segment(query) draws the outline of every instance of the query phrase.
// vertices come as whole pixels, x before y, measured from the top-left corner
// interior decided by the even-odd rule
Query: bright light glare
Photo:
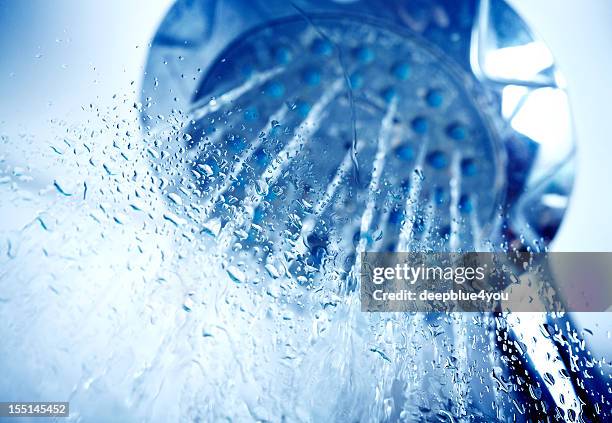
[[[528,137],[540,145],[538,156],[539,165],[533,167],[544,172],[548,171],[549,167],[563,159],[571,150],[571,122],[569,106],[566,93],[562,90],[555,88],[540,88],[530,92],[519,109],[511,120],[511,126],[518,132]],[[537,178],[542,175],[532,175]]]
[[[539,41],[535,41],[524,45],[501,48],[488,52],[484,58],[484,70],[489,77],[497,79],[518,80],[532,80],[542,71],[550,67],[555,63],[552,55],[546,45]]]

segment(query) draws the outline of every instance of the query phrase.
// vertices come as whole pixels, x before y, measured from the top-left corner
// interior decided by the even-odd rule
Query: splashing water
[[[193,110],[166,117],[158,128],[140,128],[138,122],[114,122],[112,116],[98,116],[96,131],[69,128],[59,136],[24,149],[23,161],[46,159],[63,173],[37,186],[25,177],[29,172],[3,162],[2,196],[17,209],[32,212],[16,230],[4,230],[0,306],[2,329],[0,393],[17,397],[65,398],[71,401],[71,420],[81,421],[282,421],[519,421],[556,414],[573,421],[593,407],[610,410],[608,398],[584,400],[566,374],[602,371],[604,360],[584,354],[584,344],[563,316],[526,315],[528,326],[512,315],[455,314],[361,313],[354,270],[360,251],[493,249],[501,185],[497,185],[496,135],[477,109],[459,72],[421,43],[385,30],[333,20],[314,22],[331,38],[345,31],[355,31],[355,44],[341,46],[351,61],[340,67],[311,23],[295,20],[278,25],[296,25],[308,57],[299,57],[287,38],[270,43],[265,29],[235,47],[218,66],[243,69],[254,45],[273,45],[265,62],[278,61],[271,70],[249,75],[237,85],[218,83],[214,68],[210,75],[220,93],[209,93],[205,81]],[[402,46],[411,61],[404,63],[384,55],[372,46]],[[394,83],[369,77],[384,68]],[[22,140],[4,139],[6,149],[16,149]],[[356,159],[361,178],[350,178]],[[343,73],[351,77],[349,102]],[[53,144],[46,154],[38,148],[47,141]],[[570,370],[562,351],[570,351]],[[356,126],[357,141],[353,143],[351,125]]]

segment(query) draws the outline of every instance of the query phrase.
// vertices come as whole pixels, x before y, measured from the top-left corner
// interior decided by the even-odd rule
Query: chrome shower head
[[[286,238],[294,245],[299,234],[307,248],[325,246],[332,241],[359,244],[364,248],[387,251],[411,249],[543,249],[554,236],[563,215],[572,179],[573,144],[566,99],[549,52],[504,2],[488,2],[390,2],[379,8],[373,1],[342,2],[308,1],[292,3],[272,2],[263,9],[230,2],[217,5],[198,21],[189,5],[179,2],[167,17],[153,43],[145,82],[143,119],[150,128],[159,128],[159,115],[182,131],[170,147],[186,149],[159,167],[168,178],[171,194],[185,197],[178,208],[217,228],[233,221],[230,230],[278,245]],[[227,20],[236,9],[241,14]]]
[[[293,277],[311,279],[327,257],[349,273],[358,251],[544,250],[559,226],[571,182],[573,143],[568,133],[560,133],[558,122],[569,124],[553,63],[525,63],[513,73],[512,60],[534,59],[532,51],[547,52],[505,3],[473,2],[421,4],[390,3],[377,10],[375,2],[314,2],[268,4],[266,10],[224,3],[198,21],[187,4],[178,3],[163,23],[152,47],[145,87],[144,122],[156,131],[171,122],[166,145],[157,145],[166,155],[156,167],[165,178],[171,206],[236,250],[236,254],[275,267],[289,268]],[[221,30],[212,24],[230,15],[234,5],[242,13]],[[542,115],[550,113],[557,119],[546,122]],[[536,106],[556,104],[546,110]]]
[[[554,237],[565,210],[572,180],[574,146],[566,97],[550,53],[504,1],[342,1],[320,0],[287,2],[271,1],[178,2],[164,20],[152,44],[143,91],[143,122],[154,143],[154,165],[174,213],[187,218],[204,233],[214,235],[230,280],[255,286],[255,297],[298,310],[314,322],[331,307],[354,325],[338,323],[340,337],[380,336],[377,317],[355,318],[349,294],[345,310],[335,295],[354,291],[357,254],[363,251],[543,250]],[[413,337],[426,320],[418,316],[399,316],[397,330],[390,328],[396,348],[409,326]],[[464,325],[447,321],[443,330],[457,349],[466,350]],[[462,372],[454,367],[454,374],[421,375],[444,392],[446,382]],[[443,392],[431,402],[448,403],[453,395],[462,400],[469,396]],[[539,405],[533,404],[529,411],[540,416]],[[485,364],[478,371],[491,373]]]

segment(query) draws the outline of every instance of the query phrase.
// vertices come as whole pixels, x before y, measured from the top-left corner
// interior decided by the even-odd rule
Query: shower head
[[[480,111],[488,105],[478,104],[478,88],[455,66],[424,40],[370,23],[339,16],[306,18],[299,16],[255,28],[226,49],[196,91],[194,117],[184,129],[190,139],[185,152],[196,189],[203,197],[201,218],[217,220],[220,226],[249,233],[246,242],[252,244],[259,234],[274,249],[300,254],[309,251],[310,261],[316,263],[321,254],[359,249],[394,251],[428,245],[436,249],[456,249],[480,242],[480,233],[491,228],[503,198],[503,155],[492,122]],[[224,105],[223,93],[230,93],[243,90]],[[211,110],[210,98],[214,98],[215,111]]]
[[[379,8],[376,2],[305,1],[292,3],[274,2],[261,9],[257,3],[222,2],[206,10],[178,1],[162,24],[152,46],[145,80],[143,120],[154,131],[173,121],[174,137],[162,149],[175,152],[173,159],[156,164],[167,180],[171,203],[180,215],[189,215],[210,232],[232,234],[227,242],[254,245],[291,255],[309,252],[311,262],[334,251],[477,250],[506,248],[541,250],[553,239],[565,209],[572,178],[573,147],[567,101],[549,52],[504,2],[389,2]]]
[[[381,339],[388,333],[402,363],[408,363],[402,340],[416,338],[430,317],[399,315],[383,325],[384,318],[354,314],[354,295],[338,296],[355,290],[358,281],[354,272],[360,251],[542,251],[554,237],[566,207],[573,176],[574,143],[566,94],[551,54],[507,4],[500,0],[377,1],[373,0],[220,1],[177,1],[162,23],[152,43],[144,81],[142,116],[154,166],[170,208],[178,215],[189,220],[202,234],[212,235],[229,278],[238,284],[248,282],[249,296],[295,310],[307,324],[316,325],[335,307],[337,335],[349,345],[353,339]],[[450,363],[450,369],[421,375],[416,383],[439,385],[442,393],[416,414],[462,401],[469,397],[455,382],[467,374]],[[467,364],[467,331],[478,330],[459,318],[434,327],[449,338],[448,363],[457,362],[456,351]],[[485,343],[472,362],[489,363],[496,342],[492,331],[477,338]],[[529,416],[543,417],[539,402],[530,400],[522,387],[520,401],[529,402]],[[317,352],[305,345],[316,363],[334,347],[319,343]],[[494,390],[484,384],[471,390],[479,403]],[[560,403],[579,409],[578,401],[568,393]],[[479,370],[484,380],[491,377],[491,369],[485,363]],[[549,341],[539,341],[540,351],[555,351]],[[286,329],[294,339],[302,339],[291,322]],[[340,383],[335,393],[342,395],[347,385]],[[407,393],[401,404],[414,404]],[[387,388],[393,390],[397,383],[389,378]],[[456,389],[447,393],[451,378]],[[513,331],[509,324],[498,332]],[[418,354],[428,354],[417,344]]]

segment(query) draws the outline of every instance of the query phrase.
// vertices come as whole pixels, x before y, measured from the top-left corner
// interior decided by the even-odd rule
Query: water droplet
[[[271,277],[275,279],[280,277],[280,274],[274,265],[270,263],[267,263],[265,267],[266,270]]]
[[[239,269],[235,266],[231,265],[233,266],[230,266],[226,269],[227,273],[232,280],[237,283],[243,283],[246,281],[246,277],[244,273]]]
[[[169,195],[168,193],[168,198],[175,204],[180,206],[181,205],[183,204],[181,197],[176,193],[170,193]]]
[[[180,226],[186,223],[186,220],[179,217],[171,213],[165,213],[164,215],[163,213],[163,218],[177,226]]]
[[[183,306],[182,305],[184,311],[188,312],[192,311],[194,307],[194,303],[191,297],[189,296],[184,299]]]
[[[65,196],[71,196],[72,194],[64,190],[57,181],[54,181],[53,185],[59,193]]]

